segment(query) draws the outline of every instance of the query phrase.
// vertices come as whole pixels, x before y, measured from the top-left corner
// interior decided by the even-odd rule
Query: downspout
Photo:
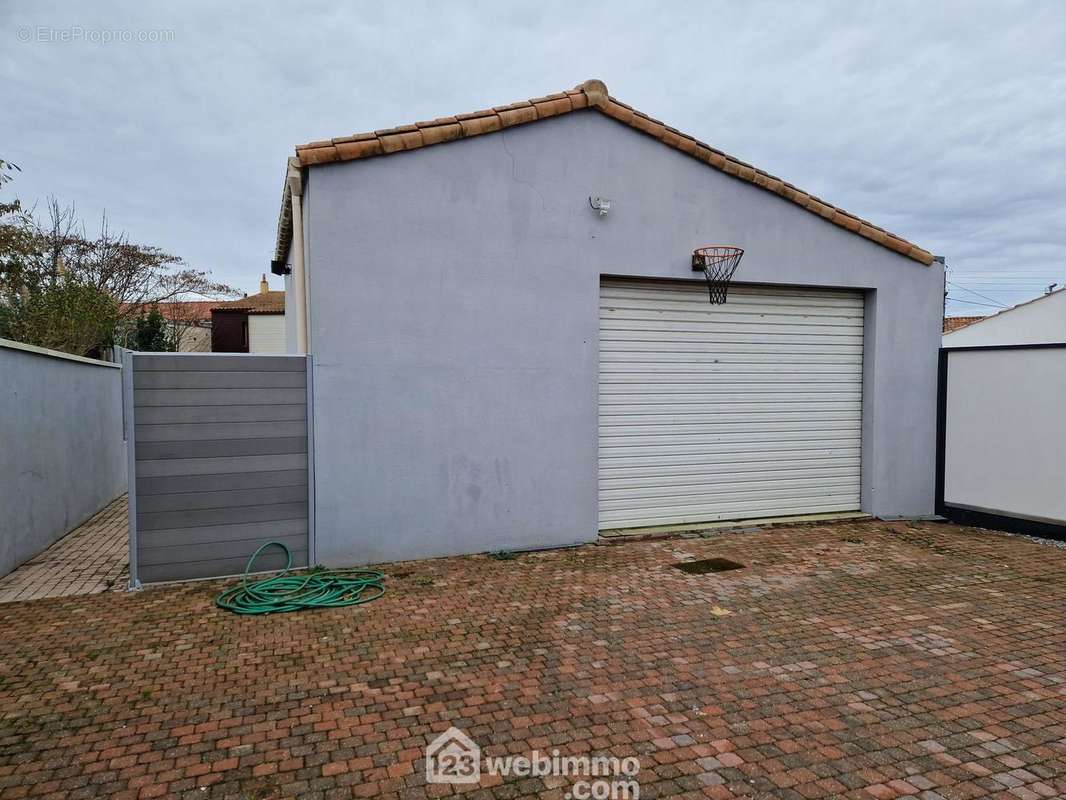
[[[307,304],[308,286],[304,256],[303,224],[302,213],[302,176],[298,160],[289,158],[287,178],[291,202],[292,222],[292,240],[290,248],[292,255],[292,287],[294,295],[294,305],[296,316],[296,341],[298,354],[306,354],[308,350]]]

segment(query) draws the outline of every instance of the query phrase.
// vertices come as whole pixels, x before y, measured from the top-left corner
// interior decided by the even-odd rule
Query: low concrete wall
[[[126,456],[123,435],[121,368],[117,365],[25,345],[0,339],[0,575],[6,574],[78,526],[126,489]]]

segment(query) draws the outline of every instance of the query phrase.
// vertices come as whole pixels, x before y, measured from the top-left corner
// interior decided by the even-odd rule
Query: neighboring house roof
[[[1066,286],[1048,291],[1037,297],[998,311],[990,315],[978,317],[962,317],[957,319],[967,319],[971,320],[970,324],[996,319],[1011,312],[1028,307],[1032,305],[1056,296],[1063,292],[1066,292]],[[947,320],[946,318],[944,333],[951,333],[968,325],[957,325],[949,330],[946,326]]]
[[[285,314],[285,291],[267,291],[230,301],[212,305],[212,311],[242,311],[249,314]]]
[[[148,314],[154,305],[166,321],[190,323],[201,322],[209,322],[211,318],[211,309],[218,305],[218,301],[168,301],[154,304],[122,304],[121,309],[122,313],[132,310],[137,313]]]
[[[296,147],[296,156],[301,167],[387,155],[493,132],[586,108],[592,108],[736,178],[770,191],[839,226],[925,265],[933,263],[932,253],[904,239],[824,201],[778,178],[730,156],[611,97],[603,81],[589,80],[572,90],[509,105],[387,129],[313,142]],[[274,259],[279,262],[286,256],[291,239],[292,223],[289,207],[289,184],[285,183]]]
[[[986,318],[982,316],[959,316],[957,317],[945,317],[943,321],[943,333],[948,333]]]

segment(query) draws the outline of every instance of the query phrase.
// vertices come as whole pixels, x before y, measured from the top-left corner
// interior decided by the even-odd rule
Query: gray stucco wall
[[[36,555],[126,490],[126,453],[123,438],[121,369],[114,365],[49,355],[0,340],[0,565],[0,576]]]
[[[942,273],[879,247],[757,187],[731,178],[590,109],[487,136],[386,157],[311,168],[305,193],[315,389],[318,556],[323,563],[355,563],[506,548],[559,545],[592,540],[597,534],[597,475],[598,291],[602,274],[691,280],[690,250],[705,243],[735,243],[747,251],[737,279],[745,282],[867,289],[863,446],[863,509],[878,516],[920,515],[933,512],[936,355],[940,333]],[[611,198],[611,213],[603,219],[588,207],[589,194]]]

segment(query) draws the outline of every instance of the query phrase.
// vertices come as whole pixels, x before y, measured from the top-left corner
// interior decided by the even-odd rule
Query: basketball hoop
[[[692,270],[703,272],[707,282],[711,304],[722,304],[726,302],[729,283],[738,266],[744,253],[743,249],[730,246],[706,246],[694,250],[692,258]]]

